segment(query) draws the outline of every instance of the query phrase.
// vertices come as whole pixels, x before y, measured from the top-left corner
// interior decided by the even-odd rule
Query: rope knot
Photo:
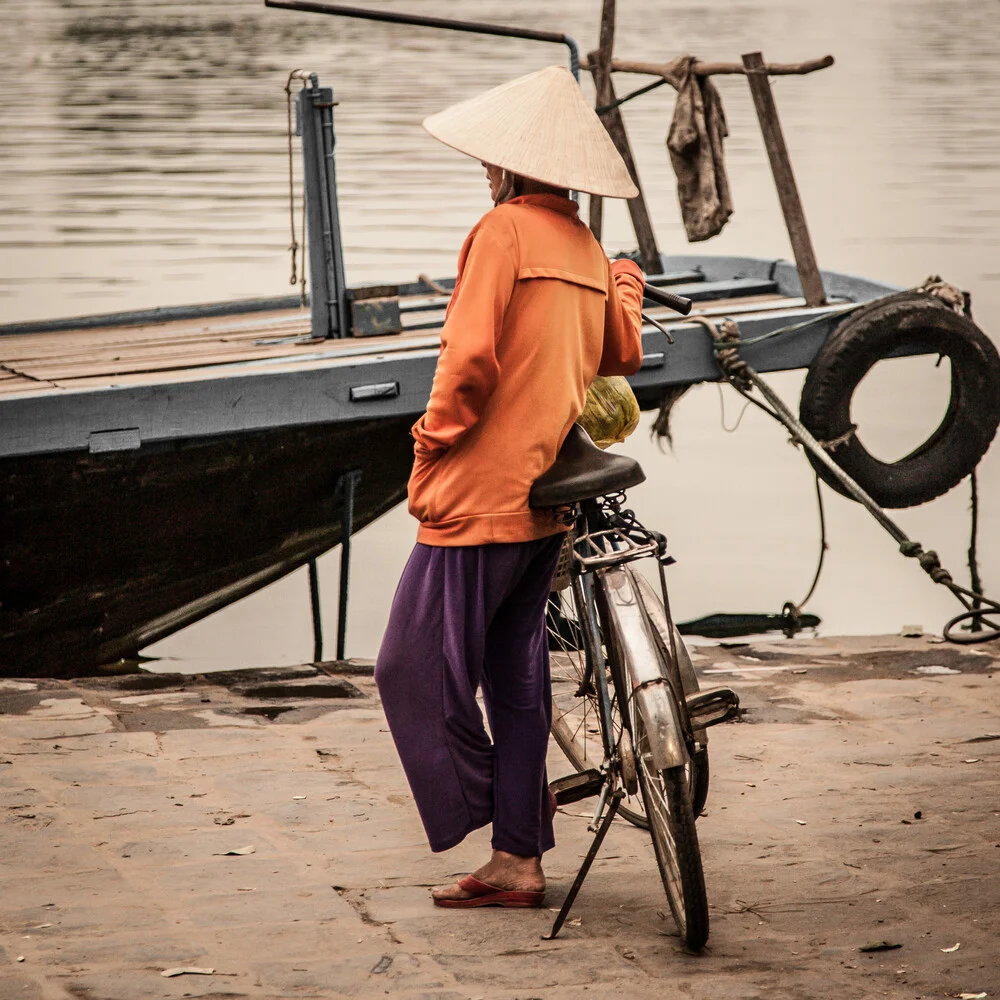
[[[818,442],[829,454],[842,446],[848,443],[855,434],[857,429],[857,425],[852,424],[844,433],[832,439]]]
[[[925,280],[915,291],[940,300],[959,315],[968,315],[968,301],[965,293],[956,286],[945,281],[938,275],[930,275]]]
[[[707,317],[693,316],[691,320],[699,323],[707,329],[713,338],[713,350],[716,361],[724,376],[738,388],[748,392],[753,385],[748,365],[739,355],[739,343],[740,337],[738,325],[730,318],[726,318],[718,325]]]
[[[923,552],[921,543],[907,539],[899,544],[899,549],[902,555],[906,557],[919,557]]]
[[[920,566],[929,574],[940,568],[940,563],[938,555],[935,551],[931,550],[930,551],[922,552],[917,556]]]

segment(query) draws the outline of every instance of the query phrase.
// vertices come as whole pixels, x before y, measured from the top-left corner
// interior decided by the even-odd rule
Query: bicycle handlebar
[[[693,300],[675,294],[647,283],[643,293],[644,298],[665,306],[683,315],[688,315],[693,307]]]

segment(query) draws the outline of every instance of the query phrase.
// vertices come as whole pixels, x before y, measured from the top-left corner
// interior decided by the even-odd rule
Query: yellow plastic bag
[[[604,449],[622,441],[637,428],[640,416],[640,409],[635,396],[625,376],[596,376],[588,389],[584,410],[577,421],[600,448]]]

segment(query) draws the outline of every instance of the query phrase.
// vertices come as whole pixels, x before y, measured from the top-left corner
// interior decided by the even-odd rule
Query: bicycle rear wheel
[[[553,692],[551,733],[575,771],[594,767],[599,768],[603,761],[603,747],[600,732],[600,712],[596,690],[587,676],[582,634],[572,590],[567,588],[552,595],[547,617],[552,666]],[[648,822],[642,810],[641,796],[635,796],[617,810],[619,815],[640,829],[648,829]],[[612,721],[615,731],[613,741],[620,737],[622,724],[615,687],[609,684]]]
[[[691,783],[687,767],[680,766],[658,771],[653,762],[641,713],[635,707],[631,713],[639,782],[658,866],[671,910],[681,936],[688,948],[699,952],[707,940],[709,931],[708,905],[701,858],[690,795]]]

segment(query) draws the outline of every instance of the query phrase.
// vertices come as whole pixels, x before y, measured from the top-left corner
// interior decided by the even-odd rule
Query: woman
[[[544,612],[564,529],[552,512],[528,509],[531,483],[550,467],[568,430],[582,411],[588,385],[596,374],[631,374],[641,366],[642,271],[630,260],[611,262],[578,216],[570,189],[626,199],[637,193],[623,161],[569,72],[554,66],[513,81],[429,118],[423,124],[431,135],[485,164],[495,207],[474,227],[460,252],[457,281],[442,331],[442,346],[427,411],[413,427],[415,461],[409,484],[409,511],[420,521],[416,545],[399,584],[375,670],[384,710],[433,851],[447,850],[477,828],[493,823],[492,858],[472,875],[432,893],[437,906],[540,906],[545,885],[540,856],[554,844],[545,762],[550,722],[550,681]],[[475,697],[481,686],[492,737],[487,736]]]

